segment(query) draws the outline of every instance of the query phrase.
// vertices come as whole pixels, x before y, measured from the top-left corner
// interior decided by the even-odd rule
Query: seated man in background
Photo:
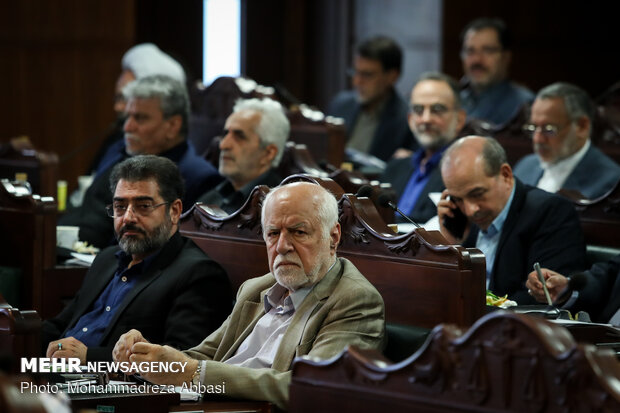
[[[291,377],[291,367],[294,357],[306,355],[323,359],[337,355],[348,345],[381,349],[384,343],[384,305],[380,294],[348,260],[336,257],[336,249],[341,236],[338,220],[338,209],[335,197],[321,186],[305,182],[297,182],[273,189],[264,199],[261,220],[271,273],[247,281],[240,287],[232,314],[219,329],[209,336],[199,345],[183,353],[168,347],[148,343],[139,331],[133,330],[122,336],[114,350],[114,360],[119,361],[188,361],[184,374],[150,373],[144,377],[153,383],[181,385],[185,383],[206,385],[226,383],[226,397],[271,401],[282,408],[286,408]]]
[[[569,289],[565,295],[565,290],[570,287],[568,278],[556,272],[545,268],[540,269],[552,299],[555,303],[562,294],[568,301],[556,303],[574,312],[581,311],[587,311],[594,322],[605,323],[620,326],[620,254],[607,261],[594,264],[590,270],[583,272],[585,284],[571,295]],[[530,273],[526,284],[530,293],[537,301],[546,303],[545,294],[535,272]]]
[[[216,205],[230,214],[241,208],[255,186],[264,185],[271,187],[279,185],[283,178],[274,169],[279,165],[290,130],[290,124],[280,103],[265,97],[261,100],[257,99],[237,100],[232,113],[226,120],[224,134],[220,142],[219,169],[220,174],[226,179],[213,189],[199,197],[198,202]]]
[[[95,156],[88,171],[90,173],[97,170],[99,163],[111,145],[123,139],[123,127],[125,115],[125,108],[126,102],[122,92],[123,89],[129,82],[149,76],[156,75],[166,75],[178,81],[182,84],[185,84],[186,80],[185,72],[182,66],[173,58],[159,49],[155,44],[149,43],[143,43],[131,47],[123,56],[121,63],[121,72],[115,86],[115,92],[113,108],[117,118],[113,127]]]
[[[401,73],[402,53],[400,46],[392,39],[384,36],[378,36],[366,40],[358,46],[353,68],[352,81],[355,91],[341,91],[331,102],[327,110],[328,115],[344,118],[347,134],[347,148],[372,155],[386,162],[398,148],[411,149],[413,140],[406,121],[407,111],[407,104],[394,87]]]
[[[92,184],[86,192],[81,207],[69,211],[59,218],[58,225],[80,226],[79,239],[102,249],[113,242],[114,234],[112,222],[104,213],[106,206],[113,201],[108,184],[110,174],[115,164],[130,156],[145,154],[159,155],[170,159],[176,163],[185,181],[186,192],[182,203],[187,209],[194,204],[198,196],[219,183],[222,178],[211,164],[196,154],[192,146],[186,140],[189,111],[189,101],[186,87],[170,77],[157,75],[143,78],[129,84],[122,92],[127,100],[126,111],[127,118],[124,124],[124,139],[111,147],[102,160],[97,174]]]
[[[457,140],[444,153],[440,166],[442,177],[446,187],[438,204],[438,215],[442,233],[450,243],[477,248],[483,252],[486,260],[487,288],[501,296],[508,294],[509,298],[520,304],[535,303],[525,287],[526,278],[536,261],[545,266],[567,272],[582,270],[585,266],[585,243],[577,212],[570,201],[562,197],[524,184],[514,178],[504,150],[495,139],[471,136]]]
[[[576,86],[566,83],[554,83],[540,90],[531,108],[530,121],[523,129],[532,137],[534,153],[520,160],[515,167],[515,175],[525,183],[553,193],[563,188],[578,191],[590,199],[599,197],[611,190],[620,178],[620,166],[591,144],[590,136],[595,108],[586,92]]]
[[[421,75],[411,93],[411,104],[408,116],[409,126],[420,147],[412,156],[390,160],[380,180],[391,184],[398,197],[398,208],[416,222],[424,223],[437,214],[434,202],[429,198],[429,193],[443,191],[444,187],[439,168],[439,162],[443,153],[450,143],[454,140],[464,124],[466,115],[460,105],[458,86],[455,80],[445,74],[429,72]],[[396,222],[403,222],[403,218],[396,214]]]
[[[532,102],[534,95],[530,90],[511,82],[508,78],[508,69],[512,58],[510,33],[502,20],[495,18],[479,18],[469,23],[464,29],[461,36],[461,58],[465,75],[463,79],[464,86],[461,91],[461,100],[468,117],[484,120],[498,126],[504,125],[515,117],[523,106]]]
[[[182,211],[183,181],[175,164],[168,159],[151,155],[132,157],[115,166],[108,181],[114,197],[106,212],[113,217],[115,232],[119,245],[105,249],[98,254],[89,270],[77,295],[58,316],[43,323],[42,338],[47,357],[64,358],[77,357],[83,362],[95,360],[111,360],[113,346],[122,334],[131,328],[139,328],[149,340],[184,350],[199,343],[206,331],[214,331],[229,314],[233,299],[229,281],[224,270],[190,240],[181,236],[178,231],[179,219]]]

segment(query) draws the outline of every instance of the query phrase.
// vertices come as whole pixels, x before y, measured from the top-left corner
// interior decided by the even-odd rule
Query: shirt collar
[[[424,167],[425,171],[429,171],[434,169],[439,163],[443,154],[449,145],[446,145],[432,155],[430,159],[425,163]],[[412,163],[414,170],[418,170],[423,159],[424,159],[426,152],[424,148],[419,148],[414,154],[412,158]]]
[[[267,176],[272,172],[271,168],[256,178],[245,185],[237,191],[234,188],[231,182],[227,179],[217,185],[216,189],[223,197],[227,197],[233,194],[238,192],[245,198],[249,197],[250,194],[254,187],[261,184],[263,182],[267,181]]]
[[[133,266],[132,265],[133,272],[137,272],[139,274],[144,273],[148,267],[152,264],[156,256],[158,256],[162,249],[160,249],[145,258],[139,263]],[[118,264],[118,271],[126,270],[129,264],[132,260],[132,256],[126,253],[124,250],[121,249],[115,253]]]
[[[565,173],[567,174],[575,168],[575,167],[581,160],[589,149],[591,145],[590,139],[587,139],[585,143],[582,148],[572,155],[557,162],[551,163],[545,162],[541,160],[541,165],[542,169],[547,170],[555,174],[560,174]]]
[[[288,294],[287,298],[281,299],[288,291],[287,289],[278,283],[275,283],[267,292],[264,297],[264,306],[266,314],[270,309],[280,305],[284,308],[284,312],[295,311],[301,304],[307,295],[312,289],[313,286],[302,288]]]
[[[506,204],[500,213],[493,221],[489,227],[486,231],[480,230],[485,236],[492,237],[501,231],[505,222],[511,205],[513,200],[517,184],[513,183],[513,187],[509,198]]]

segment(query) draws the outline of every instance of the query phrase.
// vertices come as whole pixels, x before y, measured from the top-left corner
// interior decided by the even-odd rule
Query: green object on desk
[[[96,408],[96,412],[107,413],[113,413],[115,412],[115,408],[114,406],[104,405],[97,405]]]

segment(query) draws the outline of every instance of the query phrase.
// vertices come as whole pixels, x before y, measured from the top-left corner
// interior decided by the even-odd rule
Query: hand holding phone
[[[465,230],[467,226],[468,222],[467,218],[463,213],[458,206],[454,208],[450,208],[454,216],[452,217],[444,215],[443,221],[443,225],[455,238],[459,240],[463,238]],[[448,194],[447,199],[454,204],[454,202]]]

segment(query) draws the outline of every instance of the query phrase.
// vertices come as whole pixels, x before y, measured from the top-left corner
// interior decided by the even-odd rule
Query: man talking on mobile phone
[[[572,204],[564,198],[524,184],[514,177],[503,147],[493,138],[470,136],[455,141],[444,153],[440,166],[442,178],[446,187],[437,208],[441,232],[450,243],[479,248],[484,253],[486,262],[487,287],[499,296],[507,295],[519,304],[532,304],[536,302],[528,293],[525,283],[534,263],[539,262],[543,266],[567,273],[582,270],[585,266],[585,244],[577,213]],[[458,223],[460,213],[465,217]]]

